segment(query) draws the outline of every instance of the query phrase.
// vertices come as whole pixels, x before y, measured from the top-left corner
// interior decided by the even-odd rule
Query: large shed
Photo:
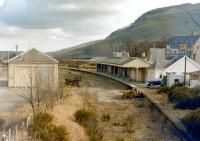
[[[59,61],[41,52],[34,48],[33,48],[15,57],[8,62],[8,87],[13,88],[20,88],[36,87],[38,86],[43,87],[48,89],[52,88],[56,88],[58,84],[58,65]]]

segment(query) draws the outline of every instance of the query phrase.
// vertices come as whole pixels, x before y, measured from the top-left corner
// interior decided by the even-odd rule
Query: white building
[[[8,66],[8,87],[14,87],[12,88],[20,87],[24,88],[29,87],[34,87],[38,86],[48,88],[56,88],[58,84],[58,64],[59,62],[53,58],[33,48],[34,49],[32,49],[17,56],[10,60],[9,59]]]
[[[186,63],[186,73],[194,72],[195,71],[199,71],[200,69],[200,65],[188,57],[186,56],[182,57],[177,57],[171,60],[165,60],[155,61],[150,67],[146,69],[147,73],[147,81],[162,79],[164,75],[165,76],[170,75],[170,80],[167,81],[171,83],[169,85],[176,81],[177,84],[178,79],[180,82],[182,81],[182,76],[184,76],[185,70],[185,61]],[[169,74],[173,74],[173,78],[171,75]],[[180,81],[179,78],[180,78],[181,78]],[[178,77],[179,76],[181,77]],[[172,79],[174,80],[171,80]]]

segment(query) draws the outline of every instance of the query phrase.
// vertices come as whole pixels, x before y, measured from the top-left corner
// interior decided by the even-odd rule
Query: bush
[[[90,141],[101,141],[103,137],[102,132],[100,132],[100,131],[97,127],[97,122],[95,114],[94,114],[91,112],[87,111],[83,109],[76,111],[75,116],[76,121],[81,125],[86,128],[87,133],[90,137]]]
[[[0,118],[0,129],[2,129],[4,125],[5,121],[5,120]]]
[[[182,101],[180,101],[177,103],[176,104],[176,108],[183,109],[196,109],[200,107],[200,97],[199,96],[195,96],[197,97],[187,99]]]
[[[193,91],[198,95],[200,95],[200,86],[197,86],[193,88]]]
[[[58,126],[53,124],[53,119],[54,117],[50,114],[41,112],[34,116],[32,123],[28,126],[28,135],[36,139],[39,139],[43,141],[68,141],[67,136],[68,133],[67,132],[65,126]]]
[[[95,115],[91,112],[81,109],[82,110],[78,110],[75,114],[75,118],[78,123],[83,126],[87,128],[91,128],[89,127],[94,126],[95,129],[96,125],[96,119]]]
[[[190,131],[196,136],[199,138],[200,138],[200,133],[199,135],[200,131],[200,109],[199,109],[195,111],[190,113],[191,114],[186,115],[183,120],[186,125],[186,126],[188,129]]]
[[[177,87],[175,88],[168,93],[168,97],[171,102],[179,102],[194,98],[197,96],[192,89],[185,87]]]
[[[110,114],[108,112],[107,114],[103,114],[101,120],[102,118],[102,121],[106,122],[110,121]]]
[[[175,107],[181,109],[196,109],[200,107],[200,96],[198,96],[196,92],[192,89],[185,87],[177,87],[175,88],[168,93],[168,97],[170,101],[176,103]]]
[[[159,88],[158,92],[159,94],[162,93],[167,93],[172,89],[169,87],[161,87],[163,88]]]

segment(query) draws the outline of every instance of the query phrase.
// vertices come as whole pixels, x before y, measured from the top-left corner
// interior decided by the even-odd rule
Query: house
[[[100,58],[93,59],[90,61],[95,61],[97,68],[97,72],[99,72],[111,75],[112,76],[120,78],[132,80],[141,82],[145,82],[146,78],[146,74],[145,71],[150,65],[145,61],[140,58],[134,57],[115,57],[109,58],[101,57],[103,58],[98,57]]]
[[[8,61],[8,87],[13,88],[17,88],[22,87],[20,88],[34,87],[41,86],[39,87],[52,88],[56,88],[58,84],[58,64],[59,62],[53,58],[41,52],[34,48],[33,48],[13,58]]]
[[[169,41],[169,43],[166,48],[166,51],[167,57],[172,58],[178,56],[185,56],[185,55],[193,59],[194,60],[199,62],[200,60],[200,36],[198,35],[192,35],[188,36],[176,36],[172,37]]]
[[[175,58],[171,60],[161,60],[153,62],[150,67],[146,69],[147,73],[147,81],[162,79],[163,79],[164,76],[168,76],[167,80],[166,80],[167,85],[170,86],[174,84],[175,83],[182,83],[183,81],[183,77],[185,73],[190,73],[190,72],[199,71],[200,69],[200,65],[193,60],[186,56],[180,57],[181,56]],[[185,67],[186,65],[186,68]],[[186,72],[185,71],[186,69]]]

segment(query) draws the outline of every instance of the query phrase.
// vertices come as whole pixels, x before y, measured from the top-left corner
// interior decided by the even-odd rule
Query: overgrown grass
[[[185,87],[172,86],[173,87],[164,87],[160,89],[159,89],[158,93],[166,93],[168,96],[169,101],[175,103],[175,108],[182,109],[196,109],[200,107],[200,96],[198,95],[199,91],[199,89],[197,88],[193,89]]]
[[[87,111],[83,109],[79,110],[75,113],[75,116],[76,122],[83,126],[86,130],[88,135],[90,136],[90,141],[101,141],[103,137],[103,136],[102,132],[98,129],[97,122],[97,118],[95,114],[91,112]]]
[[[4,119],[0,118],[0,129],[2,129],[4,125],[5,121]]]
[[[54,117],[51,114],[47,113],[39,112],[41,113],[36,114],[32,121],[32,122],[28,127],[28,135],[35,139],[43,141],[68,141],[68,137],[67,136],[68,134],[66,130],[65,126],[59,125],[55,125],[53,122]]]
[[[135,118],[133,114],[128,114],[124,121],[123,125],[125,126],[125,129],[127,133],[133,133],[134,132],[133,127],[133,126],[135,122]]]
[[[186,115],[183,120],[187,127],[189,131],[190,131],[198,138],[200,138],[200,133],[199,135],[200,131],[200,109],[198,109]]]

